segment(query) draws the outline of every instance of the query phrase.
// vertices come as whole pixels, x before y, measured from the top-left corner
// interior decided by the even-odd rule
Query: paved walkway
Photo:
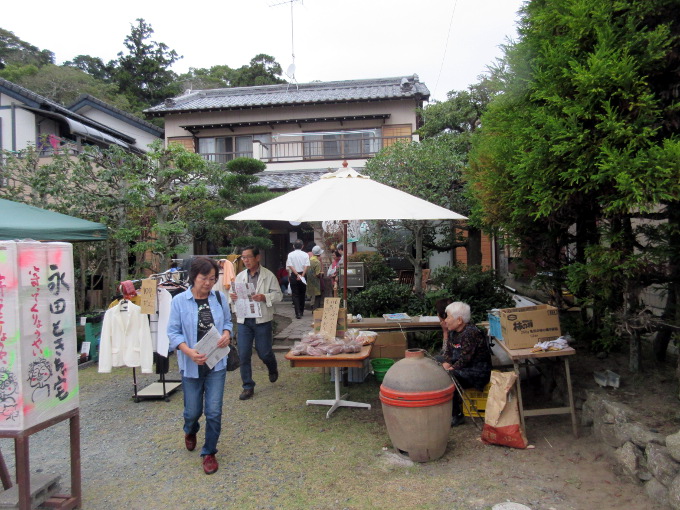
[[[313,319],[312,310],[305,309],[302,319],[296,319],[292,303],[289,296],[285,296],[283,301],[274,305],[275,309],[275,315],[279,315],[287,317],[291,319],[291,323],[285,328],[274,336],[274,341],[286,341],[292,344],[293,341],[301,339],[303,335],[313,328]]]

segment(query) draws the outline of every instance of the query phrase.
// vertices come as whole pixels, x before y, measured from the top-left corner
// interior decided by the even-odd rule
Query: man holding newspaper
[[[278,378],[278,370],[276,358],[273,351],[273,334],[272,323],[274,311],[274,303],[282,301],[282,294],[278,280],[274,274],[260,264],[259,248],[250,246],[243,249],[241,257],[246,269],[237,275],[230,294],[231,299],[235,304],[235,309],[238,325],[238,347],[243,390],[239,397],[240,400],[249,400],[254,394],[255,383],[252,376],[252,359],[253,345],[259,357],[267,367],[269,375],[269,381],[273,384]]]

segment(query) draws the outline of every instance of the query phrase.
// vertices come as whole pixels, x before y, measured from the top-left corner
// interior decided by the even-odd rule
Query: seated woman
[[[490,379],[491,365],[491,351],[485,335],[474,324],[470,324],[471,314],[470,306],[461,302],[453,302],[446,307],[446,317],[445,322],[449,335],[444,354],[443,368],[453,374],[463,389],[472,388],[482,391]],[[451,425],[456,426],[462,424],[464,420],[461,408],[462,398],[456,391],[453,400],[453,412]]]

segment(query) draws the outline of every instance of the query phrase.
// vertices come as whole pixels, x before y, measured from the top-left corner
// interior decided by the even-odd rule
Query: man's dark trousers
[[[306,290],[306,284],[301,281],[296,278],[298,277],[291,276],[290,283],[292,295],[292,299],[295,311],[296,316],[302,316],[304,311],[305,300]]]

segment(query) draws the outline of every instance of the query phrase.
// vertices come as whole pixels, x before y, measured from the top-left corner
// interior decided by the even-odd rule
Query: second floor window
[[[237,157],[252,157],[253,153],[253,136],[249,135],[245,136],[215,137],[203,137],[198,139],[198,151],[206,160],[220,163],[225,163]]]
[[[324,159],[350,157],[365,157],[369,155],[374,154],[380,150],[382,141],[380,129],[364,129],[360,130],[352,130],[333,132],[318,132],[304,133],[303,138],[304,158],[320,158]]]

